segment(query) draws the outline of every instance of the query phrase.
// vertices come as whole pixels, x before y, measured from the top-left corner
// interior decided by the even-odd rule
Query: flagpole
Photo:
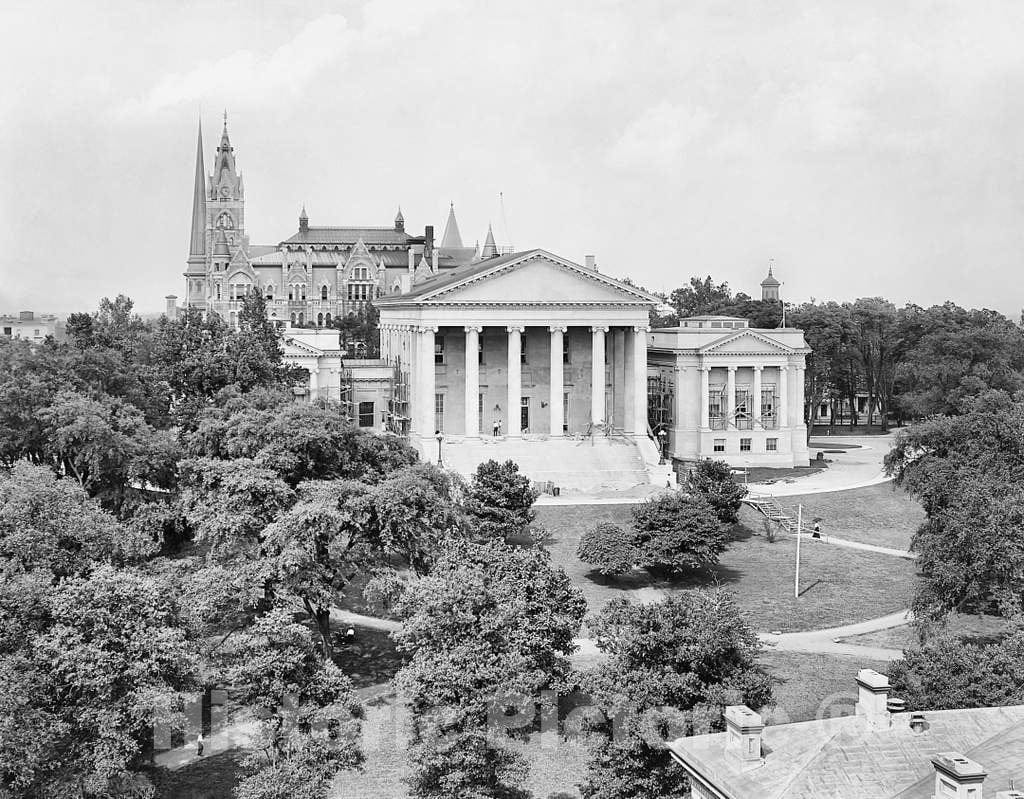
[[[799,599],[800,567],[800,549],[802,533],[802,504],[798,506],[797,531],[796,560],[796,564],[794,588],[794,597]]]

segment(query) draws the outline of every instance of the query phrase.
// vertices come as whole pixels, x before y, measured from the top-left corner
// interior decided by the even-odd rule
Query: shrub
[[[630,571],[636,561],[637,553],[633,534],[612,523],[602,521],[592,530],[582,535],[577,550],[577,555],[583,562],[591,565],[602,575],[615,575]]]
[[[723,461],[704,460],[699,462],[687,477],[687,487],[690,492],[702,495],[715,510],[720,521],[726,524],[735,524],[738,520],[738,513],[743,499],[748,493],[746,486],[738,484],[733,480],[729,466]]]
[[[532,507],[538,493],[531,487],[529,478],[519,472],[518,466],[512,459],[500,464],[492,459],[479,465],[472,478],[466,504],[466,509],[471,523],[481,538],[502,540],[526,532],[535,517]]]
[[[643,565],[667,568],[678,571],[685,569],[713,565],[728,545],[728,536],[713,506],[700,494],[690,495],[674,492],[660,495],[636,506],[633,511],[638,559]]]

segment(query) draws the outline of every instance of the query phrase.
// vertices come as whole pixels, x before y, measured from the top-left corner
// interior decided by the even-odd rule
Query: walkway
[[[904,610],[881,617],[865,621],[836,627],[804,632],[774,634],[770,633],[759,633],[760,641],[778,651],[788,651],[850,656],[876,660],[893,660],[902,658],[903,654],[902,650],[845,643],[835,640],[902,626],[910,623],[914,619],[910,610]]]
[[[832,492],[865,487],[886,482],[892,479],[885,474],[883,461],[892,444],[894,434],[885,435],[816,437],[810,449],[813,458],[819,451],[826,452],[824,457],[832,462],[827,469],[806,476],[769,484],[763,483],[753,483],[749,484],[750,495],[754,497],[767,495],[782,496]],[[851,446],[843,452],[830,453],[826,450],[842,450],[845,444]]]

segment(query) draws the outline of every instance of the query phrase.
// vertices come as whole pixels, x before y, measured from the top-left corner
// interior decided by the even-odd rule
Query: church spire
[[[198,132],[193,203],[189,260],[197,257],[201,260],[205,258],[206,250],[206,199],[205,184],[206,180],[203,154],[201,119]]]
[[[451,203],[449,213],[441,243],[441,248],[463,248],[463,243],[454,212],[454,204]]]

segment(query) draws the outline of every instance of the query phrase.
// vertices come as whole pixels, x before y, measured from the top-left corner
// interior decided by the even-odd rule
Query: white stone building
[[[652,330],[648,338],[652,427],[664,432],[666,454],[683,463],[709,458],[723,460],[736,467],[756,466],[779,467],[807,466],[809,459],[804,411],[804,367],[808,349],[801,330],[789,328],[773,329],[749,329],[747,319],[719,316],[684,318],[678,327]]]

